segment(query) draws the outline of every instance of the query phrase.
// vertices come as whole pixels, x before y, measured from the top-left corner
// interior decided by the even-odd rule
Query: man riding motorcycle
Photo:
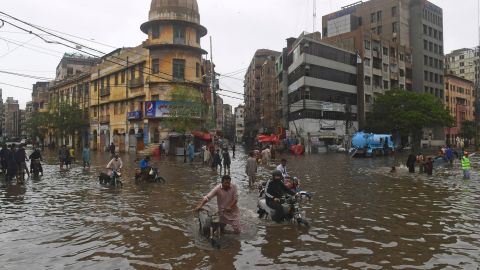
[[[282,221],[287,213],[284,212],[281,202],[282,197],[286,194],[292,195],[292,196],[297,194],[295,192],[287,188],[283,182],[283,177],[282,172],[278,170],[274,170],[272,173],[272,180],[267,183],[266,191],[265,195],[266,201],[267,206],[275,210],[275,214],[272,217],[273,220],[278,223]]]
[[[113,159],[108,163],[106,168],[109,169],[108,175],[111,176],[112,176],[114,171],[115,171],[119,172],[122,168],[123,167],[123,163],[121,159],[120,159],[118,154],[115,154]]]
[[[39,172],[43,177],[43,169],[40,161],[44,160],[43,159],[40,151],[37,147],[32,154],[29,157],[31,161],[30,166],[30,172],[33,173],[33,167],[36,162],[38,165]]]
[[[150,170],[152,169],[149,163],[150,161],[150,156],[146,156],[145,158],[140,161],[140,172],[136,175],[136,179],[141,178],[143,179],[141,180],[146,180],[149,176]]]

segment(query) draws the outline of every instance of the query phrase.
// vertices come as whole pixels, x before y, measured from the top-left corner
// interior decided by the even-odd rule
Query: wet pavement
[[[60,172],[54,156],[47,156],[44,177],[28,180],[24,186],[13,184],[7,185],[0,176],[0,268],[9,269],[357,269],[476,269],[480,263],[480,228],[478,159],[473,158],[474,168],[472,180],[464,181],[458,163],[454,169],[441,168],[431,177],[418,174],[409,174],[403,165],[396,173],[389,173],[391,165],[403,158],[351,159],[342,154],[315,155],[297,158],[287,155],[289,174],[300,177],[303,189],[311,192],[314,198],[303,205],[312,228],[300,228],[295,225],[280,225],[258,219],[256,212],[257,190],[249,190],[244,170],[246,154],[239,152],[232,163],[232,176],[239,188],[239,204],[242,214],[242,232],[241,236],[227,235],[222,241],[222,249],[214,250],[197,233],[198,228],[192,210],[202,196],[219,182],[221,176],[199,162],[190,165],[173,158],[153,161],[167,181],[166,184],[134,184],[134,157],[122,156],[127,169],[122,177],[124,185],[120,190],[99,186],[97,177],[109,159],[106,153],[92,153],[92,164],[98,164],[88,171],[77,165],[65,172]],[[272,168],[260,167],[259,178],[266,180]]]

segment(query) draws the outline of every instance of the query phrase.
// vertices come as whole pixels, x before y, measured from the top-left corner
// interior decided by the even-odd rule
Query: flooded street
[[[287,155],[289,173],[300,178],[303,189],[311,192],[314,197],[303,205],[312,228],[299,228],[295,225],[279,225],[257,218],[256,209],[258,191],[249,189],[244,170],[246,155],[239,151],[232,163],[232,178],[239,188],[239,204],[242,214],[242,234],[238,236],[226,235],[220,250],[214,250],[198,236],[196,222],[192,209],[205,194],[220,181],[220,176],[197,161],[194,165],[184,164],[182,159],[155,159],[154,164],[167,180],[166,184],[135,184],[133,178],[135,164],[134,157],[122,156],[126,169],[122,178],[124,186],[120,189],[104,188],[98,184],[97,176],[108,161],[107,154],[93,153],[92,162],[95,166],[88,173],[77,164],[69,171],[61,173],[53,155],[46,159],[45,175],[39,179],[27,181],[26,186],[6,185],[0,177],[0,264],[2,269],[326,269],[476,269],[480,263],[480,228],[478,159],[473,159],[474,168],[471,181],[464,181],[458,165],[452,170],[440,169],[431,177],[418,174],[408,174],[406,168],[400,167],[397,173],[389,173],[394,158],[364,159],[350,159],[344,154],[315,155],[296,158]],[[268,179],[271,169],[260,166],[259,179]]]

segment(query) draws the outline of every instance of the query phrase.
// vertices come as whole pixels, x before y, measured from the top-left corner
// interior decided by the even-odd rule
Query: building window
[[[464,69],[460,69],[460,74],[464,74],[465,72],[465,70]]]
[[[152,39],[158,39],[160,36],[160,26],[158,25],[154,25],[152,28]]]
[[[174,26],[174,44],[179,44],[184,45],[185,43],[186,30],[185,27],[181,26]]]
[[[439,31],[439,40],[442,41],[443,41],[443,32],[441,31]]]
[[[132,67],[130,70],[130,76],[131,80],[135,79],[135,67]]]
[[[198,63],[196,63],[196,76],[197,78],[200,77],[200,64]]]
[[[185,60],[181,59],[173,59],[173,79],[175,80],[179,80],[183,81],[185,78]]]
[[[431,57],[429,57],[429,66],[433,67],[433,58]]]
[[[122,84],[125,83],[125,70],[121,71],[121,82]]]
[[[428,34],[431,38],[433,30],[432,27],[428,27]]]
[[[435,28],[433,32],[433,36],[436,40],[437,38],[437,36],[438,32]]]
[[[388,48],[387,47],[383,47],[383,55],[388,56]]]
[[[384,84],[383,87],[385,89],[389,89],[389,81],[384,80],[383,83]]]
[[[378,11],[377,14],[377,21],[380,22],[381,22],[382,18],[382,11]]]
[[[434,81],[433,77],[434,77],[432,72],[429,72],[429,78],[430,80],[428,81],[433,82]]]
[[[434,59],[434,67],[438,69],[438,61],[439,63],[438,59]]]
[[[371,85],[371,77],[367,76],[365,76],[365,85]]]
[[[365,58],[364,60],[365,64],[365,66],[370,66],[370,59],[369,58]]]
[[[397,15],[397,7],[395,6],[391,8],[392,17],[396,17]]]
[[[400,61],[404,61],[404,54],[402,53],[399,54],[400,58]]]
[[[401,77],[404,77],[405,75],[405,73],[403,69],[399,69],[399,73]]]
[[[376,21],[376,14],[375,13],[371,13],[371,23],[375,23]]]
[[[383,63],[383,70],[384,72],[388,72],[388,64]]]
[[[159,59],[152,59],[152,73],[155,74],[159,74]]]
[[[439,54],[443,55],[443,46],[439,45]]]
[[[424,65],[428,65],[428,56],[426,55],[424,55]]]
[[[383,31],[382,26],[378,26],[377,29],[377,34],[380,35],[384,32]]]
[[[438,45],[436,44],[434,44],[434,53],[438,53]]]
[[[365,49],[368,50],[370,50],[370,41],[369,40],[365,40],[364,43],[365,43],[364,46],[365,44]]]
[[[427,35],[428,28],[427,25],[424,24],[423,27],[423,31],[424,35]]]
[[[392,25],[392,33],[398,33],[398,22],[393,22]]]
[[[422,41],[424,42],[424,50],[427,50],[428,48],[428,44],[427,40]]]
[[[431,42],[429,42],[429,51],[432,52],[433,50],[433,43]]]

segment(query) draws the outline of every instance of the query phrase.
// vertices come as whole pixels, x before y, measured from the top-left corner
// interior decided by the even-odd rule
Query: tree
[[[75,103],[71,104],[67,103],[60,103],[58,107],[58,111],[54,115],[53,120],[54,126],[61,137],[71,135],[73,139],[76,131],[80,131],[82,127],[84,127],[88,123],[84,116],[85,115],[85,111],[79,107],[79,105]],[[71,145],[75,145],[73,141]]]
[[[33,139],[39,138],[40,142],[44,142],[46,131],[51,123],[52,123],[52,116],[50,113],[46,112],[37,112],[39,113],[34,113],[32,117],[28,120],[26,124],[30,132],[29,136]]]
[[[204,118],[207,113],[207,109],[205,101],[198,89],[185,86],[178,86],[170,94],[171,103],[169,108],[170,110],[170,117],[164,120],[165,125],[173,131],[183,134],[184,141],[184,162],[186,162],[186,136],[187,132],[191,132],[201,127],[205,120]]]
[[[420,148],[420,143],[423,132],[423,128],[446,127],[451,127],[455,121],[444,106],[441,100],[429,94],[421,94],[409,91],[399,90],[392,90],[377,98],[374,104],[373,111],[367,120],[368,129],[377,132],[398,132],[404,135],[408,134],[412,139],[413,146],[412,151]]]
[[[475,122],[473,121],[464,121],[460,130],[460,133],[463,138],[470,140],[474,138],[476,133]]]

